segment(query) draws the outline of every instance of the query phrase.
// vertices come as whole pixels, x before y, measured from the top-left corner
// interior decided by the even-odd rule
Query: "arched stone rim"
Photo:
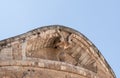
[[[108,71],[116,78],[116,77],[113,71],[107,62],[104,58],[101,53],[91,41],[81,33],[71,28],[60,25],[48,25],[50,26],[45,26],[38,28],[35,29],[26,33],[13,37],[0,41],[0,50],[5,47],[11,46],[8,44],[10,43],[17,40],[23,40],[28,36],[36,34],[36,32],[43,31],[50,29],[54,29],[52,28],[57,29],[57,28],[60,29],[64,30],[70,32],[71,32],[75,34],[80,36],[84,41],[84,44],[91,47],[88,49],[92,52],[90,53],[93,53],[93,56],[97,58],[98,59],[100,59],[97,61],[101,61],[100,62],[107,71]]]
[[[39,59],[39,61],[32,61],[28,60],[24,61],[17,60],[5,61],[1,61],[0,64],[0,68],[13,67],[13,66],[18,67],[30,67],[31,68],[32,67],[37,68],[41,68],[54,70],[59,71],[70,73],[76,74],[82,76],[92,78],[99,78],[95,75],[97,74],[81,67],[75,66],[67,63],[61,62],[56,61],[46,60]]]

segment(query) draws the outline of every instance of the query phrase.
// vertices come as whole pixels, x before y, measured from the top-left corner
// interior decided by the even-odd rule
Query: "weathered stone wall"
[[[113,72],[104,58],[93,44],[84,36],[80,33],[72,29],[65,27],[55,25],[57,26],[51,26],[40,28],[34,30],[18,36],[7,39],[0,42],[0,78],[115,78],[115,76]]]

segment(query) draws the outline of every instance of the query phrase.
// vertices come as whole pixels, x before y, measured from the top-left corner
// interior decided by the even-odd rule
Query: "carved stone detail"
[[[97,68],[95,64],[96,64],[95,60],[90,56],[86,50],[85,45],[79,40],[81,40],[80,37],[70,32],[63,31],[59,29],[55,30],[51,30],[45,31],[39,34],[40,35],[35,35],[27,40],[26,56],[27,55],[29,57],[45,59],[52,60],[60,61],[68,63],[79,66],[81,66],[95,72],[97,71],[96,67]]]
[[[0,78],[116,78],[114,73],[104,58],[99,51],[85,36],[78,32],[70,28],[62,26],[56,25],[55,26],[51,26],[43,27],[30,31],[24,34],[13,37],[0,41]]]

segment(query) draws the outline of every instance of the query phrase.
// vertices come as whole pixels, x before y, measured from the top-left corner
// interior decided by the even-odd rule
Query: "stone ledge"
[[[22,61],[14,60],[12,61],[1,61],[0,64],[0,69],[4,67],[11,66],[26,67],[30,67],[41,68],[55,70],[65,72],[71,73],[84,76],[84,77],[93,78],[99,78],[97,77],[96,77],[96,73],[90,71],[81,67],[70,65],[72,64],[68,64],[63,62],[59,62],[47,60],[32,61],[26,60],[28,61]]]

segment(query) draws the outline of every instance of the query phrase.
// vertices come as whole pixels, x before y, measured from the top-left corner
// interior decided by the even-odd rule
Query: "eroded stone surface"
[[[80,33],[72,29],[65,27],[56,25],[56,26],[45,27],[36,29],[25,34],[11,38],[4,40],[0,42],[0,67],[1,74],[0,72],[0,78],[115,78],[115,76],[110,67],[108,67],[108,65],[103,57],[98,51],[94,45],[84,36]],[[71,66],[78,67],[74,69],[71,67],[62,65],[62,63],[70,64]],[[48,63],[41,62],[38,60],[47,60]],[[25,67],[23,66],[27,67],[28,65],[28,69],[23,69]],[[79,71],[76,69],[81,68]],[[12,59],[12,63],[7,61],[11,61]],[[60,62],[60,64],[57,64],[57,62]],[[12,67],[14,69],[8,69]],[[71,73],[74,73],[70,75],[67,75]],[[51,63],[53,61],[56,63]],[[41,67],[39,68],[35,69],[37,68],[35,67]],[[48,68],[46,69],[41,69],[43,68]],[[6,67],[6,66],[10,66],[11,67]],[[44,70],[45,71],[40,71],[40,70]],[[4,67],[5,65],[5,68],[1,68]],[[32,67],[32,69],[29,68]],[[21,68],[23,68],[22,69],[18,69]],[[8,74],[6,73],[7,71],[8,73]],[[64,74],[64,75],[61,74],[65,73]],[[87,73],[86,71],[87,69]]]
[[[51,29],[53,30],[48,30],[41,32],[39,33],[41,34],[36,34],[28,39],[27,41],[27,45],[26,50],[27,54],[25,54],[29,57],[32,57],[37,58],[53,60],[60,61],[72,64],[78,66],[82,66],[86,68],[91,70],[92,71],[97,72],[97,67],[95,63],[96,63],[93,57],[92,59],[91,57],[86,51],[87,47],[82,43],[81,42],[79,36],[71,32],[63,31],[59,29]]]

